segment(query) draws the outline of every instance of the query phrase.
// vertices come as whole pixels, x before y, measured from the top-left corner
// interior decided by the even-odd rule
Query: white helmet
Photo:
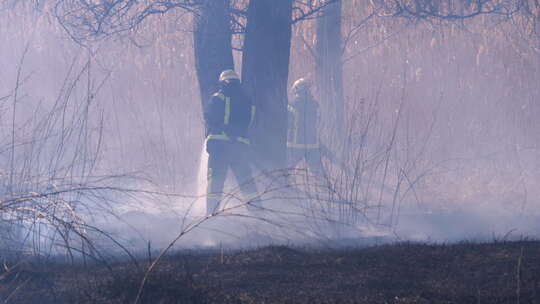
[[[233,70],[229,69],[230,70],[225,70],[221,73],[219,78],[219,82],[227,82],[232,80],[236,80],[240,81],[240,78],[237,73]]]
[[[300,78],[294,82],[291,89],[294,94],[301,95],[301,94],[309,92],[311,87],[311,83],[307,80],[304,78]]]

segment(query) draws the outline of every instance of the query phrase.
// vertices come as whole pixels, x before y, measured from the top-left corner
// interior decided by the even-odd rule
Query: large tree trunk
[[[197,73],[202,103],[206,102],[209,98],[218,88],[218,79],[219,75],[223,70],[230,69],[234,69],[231,41],[232,33],[231,29],[230,0],[202,0],[194,24],[194,45],[195,65]]]
[[[247,92],[257,106],[257,122],[253,138],[255,148],[261,158],[265,162],[263,166],[272,168],[285,166],[286,162],[287,104],[287,92],[291,39],[292,0],[251,0],[248,9],[248,20],[244,43],[242,75],[244,86]]]
[[[336,133],[341,135],[343,126],[344,101],[343,84],[342,49],[341,18],[342,2],[339,0],[324,8],[317,20],[316,29],[317,32],[315,49],[316,55],[316,83],[322,107],[327,115],[323,117],[328,126],[333,128]]]

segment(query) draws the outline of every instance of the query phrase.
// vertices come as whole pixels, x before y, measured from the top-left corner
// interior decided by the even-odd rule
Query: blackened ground
[[[297,249],[278,246],[246,251],[203,253],[177,253],[164,259],[150,276],[143,293],[142,303],[459,303],[540,303],[540,242],[536,241],[478,243],[463,243],[450,245],[400,244],[344,250]],[[22,263],[0,276],[0,300],[10,303],[133,303],[144,269],[148,263],[140,260],[139,269],[132,263],[121,263],[109,266],[76,267],[58,264]]]

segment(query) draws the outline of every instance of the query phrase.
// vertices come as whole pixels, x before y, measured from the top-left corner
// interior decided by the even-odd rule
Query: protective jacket
[[[317,131],[318,113],[318,104],[311,95],[308,94],[304,96],[296,97],[288,106],[288,134],[287,147],[295,149],[315,149],[319,147]]]
[[[208,141],[235,141],[249,144],[248,131],[253,123],[255,115],[255,108],[252,104],[250,99],[243,92],[239,84],[227,86],[214,94],[206,105],[204,111]]]

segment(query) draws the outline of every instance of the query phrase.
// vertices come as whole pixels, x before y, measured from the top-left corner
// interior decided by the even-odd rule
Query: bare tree
[[[273,166],[281,167],[285,166],[286,150],[286,124],[287,87],[291,40],[292,1],[288,0],[277,3],[271,0],[252,0],[249,5],[247,14],[248,20],[244,45],[242,73],[245,87],[257,106],[259,114],[254,140],[259,154]]]
[[[319,97],[325,106],[329,117],[334,122],[335,128],[338,134],[343,133],[344,105],[343,77],[342,45],[341,20],[342,0],[340,0],[324,7],[321,11],[316,24],[315,60],[316,62],[316,83],[319,94]]]
[[[232,36],[231,25],[230,0],[203,0],[195,16],[194,32],[193,36],[194,40],[194,46],[195,62],[198,78],[201,99],[203,103],[208,100],[211,94],[217,90],[217,80],[221,71],[228,69],[234,69],[231,41]]]
[[[73,39],[81,44],[111,36],[127,34],[141,26],[144,20],[153,15],[162,15],[176,9],[194,14],[194,46],[196,66],[202,101],[206,100],[217,85],[217,75],[221,70],[233,67],[231,40],[231,27],[236,34],[245,35],[243,46],[243,62],[242,66],[244,82],[258,107],[259,120],[254,140],[261,157],[276,165],[284,166],[285,156],[286,116],[285,112],[291,34],[291,25],[297,22],[314,18],[321,9],[335,0],[320,3],[288,0],[284,1],[235,1],[233,10],[230,1],[190,0],[148,1],[143,3],[130,0],[119,0],[102,2],[77,0],[59,0],[56,6],[56,15]]]

